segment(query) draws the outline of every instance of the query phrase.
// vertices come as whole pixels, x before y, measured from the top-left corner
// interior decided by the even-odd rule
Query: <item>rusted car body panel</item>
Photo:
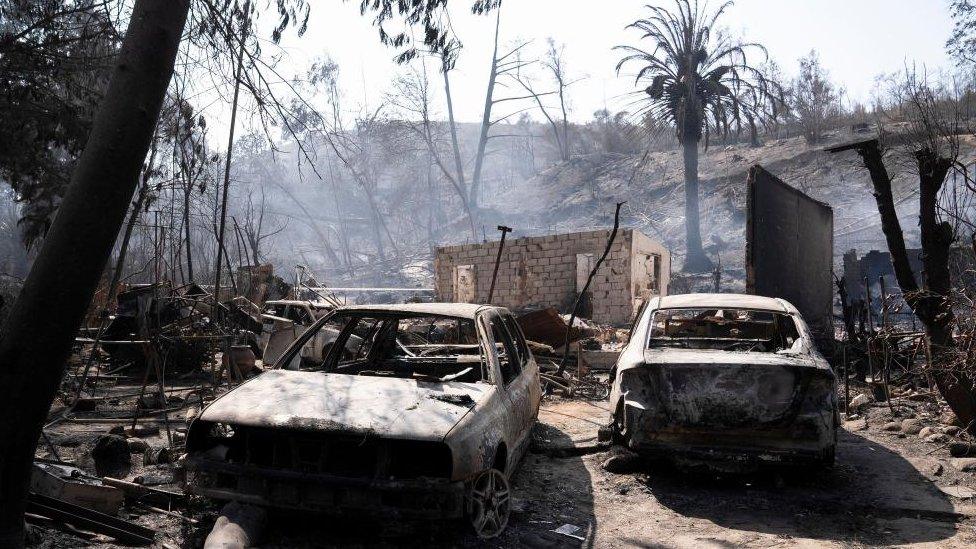
[[[813,347],[807,327],[794,308],[784,301],[750,296],[704,295],[657,299],[651,302],[638,321],[629,344],[617,363],[611,396],[612,428],[619,441],[642,453],[684,460],[754,464],[765,462],[824,462],[832,460],[838,420],[834,374],[827,363]],[[649,348],[650,321],[655,312],[669,307],[734,308],[740,310],[769,311],[789,316],[796,324],[800,336],[788,351],[772,352],[676,348]]]
[[[518,377],[501,384],[500,359],[496,346],[486,342],[480,351],[490,376],[487,381],[428,381],[420,379],[286,370],[303,343],[300,337],[272,369],[234,390],[208,406],[189,429],[186,491],[218,499],[235,500],[274,507],[320,511],[336,514],[367,512],[397,517],[424,518],[453,518],[462,517],[472,478],[493,466],[509,476],[526,450],[541,398],[537,366],[529,353]],[[340,308],[333,314],[385,316],[422,315],[468,319],[477,323],[483,344],[489,320],[509,315],[504,309],[471,305],[422,304],[398,306]],[[209,433],[222,426],[232,426],[233,435],[215,443]]]

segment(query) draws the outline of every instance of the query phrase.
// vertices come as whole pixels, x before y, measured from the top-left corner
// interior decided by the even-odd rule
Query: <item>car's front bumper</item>
[[[305,510],[337,515],[366,513],[382,516],[423,519],[458,518],[464,515],[466,487],[464,482],[439,479],[394,480],[350,478],[220,462],[210,459],[189,457],[186,462],[187,476],[185,489],[188,493],[223,500],[231,500],[275,508]]]

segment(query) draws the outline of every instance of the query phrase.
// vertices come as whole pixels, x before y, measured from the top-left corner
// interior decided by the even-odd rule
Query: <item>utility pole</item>
[[[495,285],[501,259],[505,243],[507,233],[511,232],[512,228],[502,225],[497,226],[497,228],[502,234],[497,254],[493,272],[492,280],[486,302],[488,305],[492,302]]]

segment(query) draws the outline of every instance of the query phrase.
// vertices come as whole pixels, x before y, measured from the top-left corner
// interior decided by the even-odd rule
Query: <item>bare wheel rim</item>
[[[507,525],[511,510],[510,491],[509,484],[504,474],[496,469],[491,469],[481,473],[472,487],[469,497],[470,520],[478,537],[482,539],[494,538],[502,533]]]

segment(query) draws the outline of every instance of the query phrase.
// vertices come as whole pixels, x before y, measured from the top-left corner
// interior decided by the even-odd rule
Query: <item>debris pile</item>
[[[245,380],[263,371],[265,346],[282,324],[287,324],[291,334],[302,332],[293,326],[311,324],[317,317],[306,312],[331,310],[339,304],[334,299],[316,303],[302,301],[264,302],[263,297],[281,297],[279,279],[263,271],[249,274],[244,290],[261,301],[253,302],[242,294],[218,302],[206,288],[193,284],[173,288],[166,282],[125,287],[112,301],[103,296],[89,322],[76,339],[76,349],[38,446],[31,486],[29,522],[45,531],[61,530],[92,543],[117,542],[132,545],[160,544],[157,531],[170,538],[161,542],[162,547],[181,547],[184,535],[207,536],[182,526],[196,524],[200,510],[182,492],[181,483],[185,474],[182,463],[189,424],[207,404]]]

